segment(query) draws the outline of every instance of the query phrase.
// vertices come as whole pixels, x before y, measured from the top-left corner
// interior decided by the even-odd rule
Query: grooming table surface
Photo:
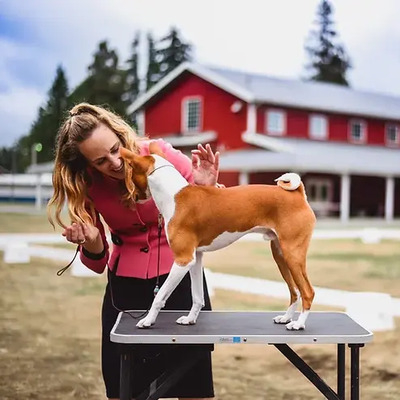
[[[233,311],[202,311],[199,316],[196,325],[186,326],[180,325],[175,322],[181,315],[187,315],[188,311],[161,311],[154,326],[148,329],[140,329],[135,326],[139,319],[135,319],[126,313],[120,313],[110,335],[111,341],[126,344],[150,343],[169,344],[173,343],[180,344],[219,343],[276,344],[308,344],[312,343],[345,344],[362,344],[372,341],[373,334],[361,326],[346,314],[339,312],[311,312],[307,320],[305,330],[297,331],[290,331],[282,324],[274,324],[273,317],[285,313],[277,311],[273,312]],[[134,316],[140,315],[143,311],[131,311]],[[295,319],[299,318],[297,313]]]

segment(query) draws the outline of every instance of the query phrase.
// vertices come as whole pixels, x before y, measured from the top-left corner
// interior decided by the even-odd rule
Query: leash
[[[160,253],[160,246],[162,229],[162,225],[163,219],[161,214],[159,212],[158,219],[158,242],[157,269],[156,284],[153,292],[155,297],[159,290],[159,285]],[[146,311],[145,311],[139,315],[134,315],[132,311],[125,310],[121,309],[115,305],[113,292],[112,285],[112,276],[109,280],[110,291],[112,306],[118,311],[127,314],[132,318],[136,320],[141,318],[145,316],[149,311],[152,303],[151,301],[149,305]],[[111,274],[114,272],[109,269]],[[108,262],[107,265],[108,267]]]
[[[74,261],[80,249],[80,245],[78,245],[76,249],[75,253],[72,259],[69,263],[69,264],[57,271],[57,276],[61,276],[72,264]]]
[[[176,169],[173,165],[167,164],[163,165],[162,165],[153,169],[154,170],[150,172],[147,176],[149,176],[153,174],[153,173],[159,169],[166,167],[171,167],[175,169]]]
[[[163,217],[159,212],[158,219],[158,242],[157,249],[158,247],[157,262],[157,269],[156,284],[153,292],[155,297],[159,291],[160,265],[160,256],[161,238],[163,223]],[[152,302],[150,304],[146,311],[136,317],[131,311],[121,309],[121,308],[117,307],[114,301],[114,297],[112,285],[112,275],[109,280],[110,292],[111,302],[113,307],[118,311],[127,314],[134,319],[138,319],[143,317],[149,312]],[[81,245],[78,245],[76,249],[75,253],[71,261],[64,267],[57,271],[57,276],[61,276],[72,264],[77,256],[80,249]],[[111,275],[114,273],[111,270],[107,261],[106,265]]]
[[[160,257],[160,244],[161,238],[163,217],[162,217],[161,213],[159,213],[158,218],[158,246],[157,265],[157,272],[156,285],[154,289],[154,296],[156,296],[159,290],[159,281]]]

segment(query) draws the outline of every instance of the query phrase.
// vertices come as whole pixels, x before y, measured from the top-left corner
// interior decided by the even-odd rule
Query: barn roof
[[[148,91],[141,96],[130,106],[129,111],[134,112],[140,109],[151,99],[181,75],[188,71],[232,94],[248,103],[264,103],[331,112],[394,120],[400,120],[400,98],[380,93],[365,92],[334,84],[277,78],[264,75],[204,66],[199,64],[189,63],[183,63],[161,80]]]

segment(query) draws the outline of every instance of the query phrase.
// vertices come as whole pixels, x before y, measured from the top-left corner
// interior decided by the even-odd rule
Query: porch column
[[[394,216],[394,209],[395,185],[395,181],[393,177],[387,177],[386,179],[385,202],[385,220],[388,222],[392,221]]]
[[[346,174],[345,174],[341,176],[341,181],[340,204],[340,218],[341,222],[346,222],[349,220],[350,212],[350,186],[351,182],[350,175]]]
[[[136,113],[138,132],[137,132],[139,136],[144,136],[145,134],[145,111],[142,109]]]
[[[250,173],[241,171],[239,174],[239,185],[245,185],[249,184],[249,174]]]
[[[256,133],[257,129],[257,106],[254,104],[248,104],[247,111],[247,127],[246,131],[250,133]]]
[[[36,178],[35,197],[35,206],[37,210],[40,210],[42,208],[43,198],[42,189],[41,176],[40,174],[37,174]]]

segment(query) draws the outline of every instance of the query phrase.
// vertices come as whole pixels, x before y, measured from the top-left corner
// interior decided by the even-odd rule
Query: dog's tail
[[[293,191],[297,189],[301,186],[303,187],[300,176],[298,174],[294,173],[285,173],[275,180],[277,183],[277,185],[284,189],[289,191]]]

